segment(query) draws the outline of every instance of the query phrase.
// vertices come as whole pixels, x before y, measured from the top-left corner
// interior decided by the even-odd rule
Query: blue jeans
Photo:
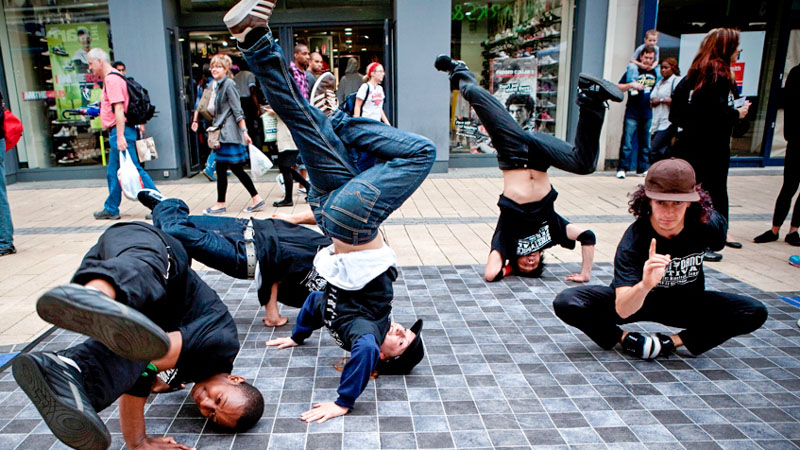
[[[162,201],[153,210],[153,224],[182,243],[189,256],[208,266],[221,271],[232,277],[240,279],[247,279],[247,261],[244,237],[244,231],[248,220],[228,217],[196,216],[189,216],[189,208],[182,200],[171,198]]]
[[[436,150],[432,142],[424,137],[396,129],[370,119],[352,117],[338,110],[330,118],[309,104],[295,84],[279,46],[274,41],[271,33],[267,33],[251,48],[243,49],[244,57],[261,84],[269,103],[289,128],[308,171],[312,189],[309,195],[309,202],[319,226],[329,236],[353,245],[365,244],[376,237],[380,224],[412,194],[423,181],[433,166]],[[360,171],[356,163],[361,153],[367,153],[386,162]]]
[[[13,226],[11,218],[5,179],[6,178],[5,161],[5,157],[6,153],[5,149],[6,139],[0,139],[0,250],[8,249],[13,246]]]
[[[650,135],[649,131],[652,119],[637,119],[625,117],[624,126],[623,137],[621,145],[618,170],[632,171],[634,170],[638,173],[642,173],[648,170],[649,166],[648,160],[649,156]],[[632,147],[634,136],[636,136],[638,141],[638,149],[635,154]]]
[[[120,162],[119,153],[117,149],[117,129],[114,127],[109,130],[109,141],[110,145],[107,172],[107,182],[109,190],[109,194],[104,204],[104,208],[108,213],[119,214],[119,208],[122,191],[117,176]],[[142,179],[145,188],[158,190],[147,172],[141,166],[139,162],[135,144],[138,136],[138,131],[134,128],[129,126],[125,126],[124,136],[128,146],[128,152]]]

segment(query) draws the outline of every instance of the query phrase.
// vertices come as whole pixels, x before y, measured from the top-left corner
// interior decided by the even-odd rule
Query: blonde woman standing
[[[385,71],[382,65],[377,62],[373,62],[367,68],[367,74],[364,78],[364,82],[359,89],[356,96],[353,117],[365,117],[391,125],[383,109],[385,98],[384,89],[380,86],[385,76]]]
[[[247,145],[253,144],[248,132],[237,88],[232,76],[230,68],[232,64],[230,57],[226,55],[218,54],[211,59],[210,68],[213,79],[212,85],[215,95],[213,106],[209,103],[209,110],[213,109],[214,119],[209,131],[220,129],[219,146],[216,150],[217,196],[217,202],[211,207],[204,210],[204,214],[210,215],[226,213],[227,170],[230,169],[236,176],[251,196],[251,204],[245,208],[245,212],[255,212],[264,208],[265,202],[258,193],[251,179],[244,171],[244,164],[247,158]],[[197,126],[194,122],[192,126],[193,131]]]

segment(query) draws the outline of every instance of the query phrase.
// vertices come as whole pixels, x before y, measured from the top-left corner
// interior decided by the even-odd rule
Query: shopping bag
[[[7,110],[1,112],[4,114],[4,124],[6,144],[6,151],[8,151],[16,146],[23,132],[23,126],[20,120],[14,114]]]
[[[153,160],[158,158],[158,155],[153,136],[141,139],[136,141],[136,148],[138,157],[140,162],[144,162]]]
[[[263,177],[273,165],[270,159],[260,150],[255,146],[251,144],[249,147],[249,153],[251,165],[251,173],[256,177]]]
[[[120,166],[117,172],[117,177],[123,192],[124,196],[130,200],[136,201],[138,192],[144,188],[143,182],[137,168],[131,159],[131,155],[126,151],[120,153]]]

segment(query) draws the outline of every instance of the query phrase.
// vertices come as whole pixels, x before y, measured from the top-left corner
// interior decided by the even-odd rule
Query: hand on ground
[[[146,438],[133,448],[133,450],[165,449],[194,450],[194,448],[181,444],[177,443],[173,437],[158,437],[154,438]]]
[[[588,274],[585,275],[581,273],[576,273],[566,276],[566,281],[570,281],[584,283],[590,281],[590,275]]]
[[[316,421],[321,424],[330,419],[348,414],[349,409],[340,406],[333,402],[327,402],[325,403],[321,403],[314,405],[312,409],[301,414],[301,420],[310,423]]]
[[[288,348],[293,347],[299,345],[289,337],[283,337],[281,338],[277,338],[266,342],[266,346],[276,346],[280,349]]]

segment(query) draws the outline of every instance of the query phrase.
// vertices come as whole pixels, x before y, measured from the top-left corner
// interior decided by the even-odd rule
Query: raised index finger
[[[656,239],[654,238],[652,238],[649,250],[649,257],[652,258],[656,253]]]

